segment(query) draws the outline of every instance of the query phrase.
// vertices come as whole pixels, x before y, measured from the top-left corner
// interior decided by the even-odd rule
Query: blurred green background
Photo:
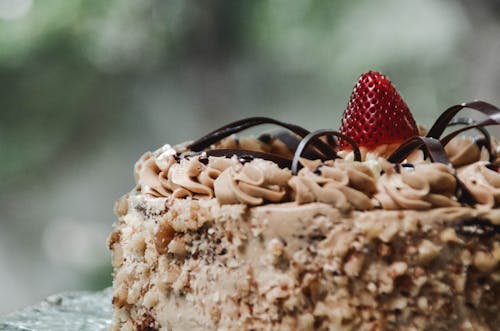
[[[309,129],[337,127],[355,81],[364,71],[377,70],[389,75],[421,124],[430,125],[440,112],[450,105],[477,98],[500,105],[500,7],[497,1],[406,1],[394,0],[372,1],[255,0],[251,1],[219,0],[194,1],[170,0],[0,0],[0,314],[35,302],[52,293],[68,290],[105,288],[111,284],[110,258],[105,242],[115,218],[112,212],[114,201],[133,187],[132,166],[142,153],[167,143],[175,143],[195,138],[227,122],[248,116],[263,115],[300,124]]]

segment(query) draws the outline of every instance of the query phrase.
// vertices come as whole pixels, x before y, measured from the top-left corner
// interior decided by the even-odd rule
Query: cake
[[[113,268],[113,330],[203,331],[208,330],[458,330],[500,330],[500,177],[496,141],[484,127],[498,123],[500,112],[495,106],[479,101],[449,107],[428,131],[417,126],[405,103],[386,77],[376,72],[363,74],[356,85],[344,115],[340,131],[324,130],[310,132],[298,126],[267,118],[250,118],[231,123],[195,141],[174,146],[166,145],[155,151],[145,153],[135,165],[136,187],[116,202],[115,212],[119,219],[108,239]],[[267,131],[256,137],[234,136],[237,132],[261,124],[274,124],[287,129],[283,131]],[[476,109],[488,118],[479,122],[455,117],[464,108]],[[479,130],[479,137],[465,137],[459,134],[472,129]],[[453,132],[444,136],[446,127]]]

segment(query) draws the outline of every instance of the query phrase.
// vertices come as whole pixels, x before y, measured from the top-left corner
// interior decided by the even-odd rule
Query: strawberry
[[[377,72],[371,71],[362,75],[355,86],[346,109],[343,115],[340,132],[352,139],[361,147],[365,147],[370,150],[375,148],[380,145],[385,144],[399,143],[413,136],[418,135],[418,131],[416,123],[409,110],[408,107],[387,77]],[[340,148],[346,150],[350,150],[351,146],[348,142],[340,139]]]

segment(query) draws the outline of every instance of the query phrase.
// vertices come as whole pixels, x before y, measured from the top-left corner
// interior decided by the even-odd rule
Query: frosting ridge
[[[479,147],[477,143],[474,140],[465,138],[454,138],[445,146],[445,150],[453,166],[458,167],[464,166],[480,161],[486,161],[490,158],[488,152],[485,147]]]
[[[273,162],[257,159],[247,163],[234,165],[224,170],[214,182],[214,189],[217,200],[222,204],[234,204],[241,203],[251,205],[258,205],[262,204],[266,201],[273,202],[279,202],[283,200],[287,193],[287,182],[292,176],[290,170],[280,168]]]
[[[493,208],[496,204],[500,203],[500,175],[498,172],[498,165],[492,164],[483,160],[482,162],[478,162],[462,168],[458,172],[458,176],[475,199],[479,208]]]
[[[406,209],[423,210],[438,207],[443,207],[460,206],[456,200],[455,195],[457,185],[453,170],[446,165],[438,163],[424,164],[419,164],[409,167],[394,166],[387,161],[383,167],[384,173],[379,180],[378,185],[378,193],[374,196],[380,203],[382,208],[390,210],[399,209]]]
[[[334,206],[342,210],[346,210],[350,208],[361,210],[368,210],[374,208],[375,205],[371,199],[376,190],[375,180],[371,171],[366,165],[358,162],[344,162],[340,160],[336,160],[333,164],[320,165],[314,173],[310,168],[306,167],[299,171],[298,175],[290,179],[289,184],[293,192],[292,194],[296,202],[299,204],[314,202],[323,202]]]

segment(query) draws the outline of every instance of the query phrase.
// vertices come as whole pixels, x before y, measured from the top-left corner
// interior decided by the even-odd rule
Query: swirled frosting
[[[207,156],[203,154],[193,155],[184,155],[185,147],[181,146],[172,147],[166,145],[157,151],[145,153],[135,165],[135,176],[137,183],[137,190],[146,195],[154,197],[205,199],[216,198],[220,204],[243,204],[254,206],[269,203],[292,201],[302,204],[313,202],[327,203],[342,210],[368,210],[379,207],[385,209],[409,209],[420,210],[440,207],[457,206],[456,189],[457,185],[454,170],[446,165],[422,162],[423,158],[410,167],[391,164],[381,157],[375,158],[375,154],[363,155],[370,160],[359,162],[339,159],[326,161],[301,159],[303,169],[294,177],[288,169],[283,169],[273,162],[260,159],[255,159],[250,162],[240,160],[235,155],[231,158]],[[485,149],[481,150],[473,140],[462,138],[455,138],[448,145],[446,150],[454,165],[459,168],[458,175],[476,200],[479,207],[492,208],[500,201],[500,175],[484,160],[490,158]],[[220,147],[237,149],[243,147],[253,150],[268,152],[271,148],[266,143],[254,138],[236,140],[232,138],[224,140]],[[382,155],[393,148],[387,146],[380,149]],[[496,154],[497,144],[492,139],[492,149]],[[277,145],[272,148],[275,151],[281,147]]]
[[[309,167],[303,168],[296,176],[290,179],[289,184],[293,191],[292,195],[297,203],[301,204],[313,202],[321,202],[330,204],[342,210],[346,210],[352,207],[359,210],[368,210],[374,208],[372,197],[376,190],[374,175],[370,168],[364,164],[357,162],[346,162],[341,160],[337,160],[331,165],[320,165],[314,173]]]
[[[178,160],[176,158],[176,151],[171,148],[164,148],[164,150],[156,155],[149,153],[144,154],[136,164],[135,169],[136,176],[139,188],[144,194],[156,197],[162,197],[183,198],[188,196],[196,198],[206,197],[210,198],[214,196],[214,182],[223,170],[238,162],[234,159],[209,157],[206,165],[200,161],[200,157],[185,158]]]
[[[451,162],[455,167],[459,167],[471,164],[475,162],[481,161],[485,161],[489,160],[489,156],[488,152],[485,147],[479,147],[477,143],[474,140],[466,138],[455,138],[448,143],[445,147],[445,150]]]
[[[278,202],[283,201],[287,193],[287,183],[292,176],[290,170],[279,168],[275,163],[259,159],[256,159],[248,163],[233,165],[222,172],[214,182],[215,195],[220,204],[236,204],[240,203],[254,206],[262,204],[265,202]]]
[[[363,161],[370,161],[377,160],[380,158],[388,159],[397,149],[402,143],[394,143],[392,144],[383,144],[374,148],[369,149],[365,147],[360,147],[361,159]],[[412,163],[419,163],[424,162],[424,156],[421,150],[415,150],[407,157],[406,161]],[[339,155],[345,160],[354,160],[354,153],[351,151],[339,151]]]
[[[452,169],[446,165],[438,163],[426,164],[417,164],[412,167],[397,167],[385,161],[385,165],[383,167],[384,173],[378,181],[378,193],[374,196],[380,203],[382,208],[390,210],[399,209],[404,209],[423,210],[438,207],[447,207],[460,205],[455,198],[455,193],[457,184]]]
[[[500,173],[498,173],[498,166],[485,161],[481,162],[477,162],[458,170],[458,177],[464,184],[476,201],[479,208],[492,208],[500,202]]]

